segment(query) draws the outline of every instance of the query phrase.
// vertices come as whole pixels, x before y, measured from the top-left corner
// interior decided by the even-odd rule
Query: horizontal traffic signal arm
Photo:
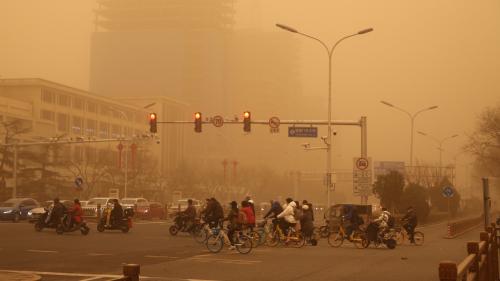
[[[280,124],[289,125],[303,124],[306,125],[328,125],[328,121],[324,120],[280,120]],[[361,120],[332,120],[332,124],[337,126],[342,125],[350,125],[348,126],[356,125],[361,126]],[[157,124],[193,124],[193,120],[189,121],[157,121]],[[229,124],[244,124],[243,120],[237,120],[239,121],[231,120],[224,120],[224,125]],[[269,120],[252,120],[251,123],[254,124],[269,125]],[[212,124],[212,121],[201,120],[201,124]]]

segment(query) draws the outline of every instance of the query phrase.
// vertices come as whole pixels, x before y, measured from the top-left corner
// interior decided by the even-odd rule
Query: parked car
[[[29,198],[12,198],[0,204],[0,220],[12,220],[13,222],[17,222],[22,219],[27,219],[27,214],[30,210],[39,206],[39,204],[36,200]]]
[[[90,201],[85,200],[81,200],[80,203],[81,207],[87,206],[87,203]]]
[[[82,209],[85,217],[97,217],[98,215],[98,211],[97,206],[100,205],[100,212],[102,212],[107,204],[112,204],[116,198],[104,197],[95,197],[97,198],[92,198],[88,201],[86,206],[82,206]]]
[[[124,209],[128,208],[132,208],[134,211],[134,216],[136,217],[143,218],[147,218],[149,215],[150,208],[150,204],[148,200],[144,198],[122,198],[121,200],[121,204],[123,208]]]
[[[50,201],[46,201],[39,207],[31,209],[27,214],[27,218],[30,223],[34,223],[34,222],[38,221],[39,217],[49,208],[53,206],[53,202],[52,200]],[[60,200],[61,203],[68,209],[72,208],[73,206],[73,201],[71,200]]]
[[[183,211],[187,208],[188,204],[188,202],[187,204],[188,199],[180,199],[175,203],[171,204],[169,208],[168,209],[168,213],[169,217],[174,217],[178,211]],[[198,214],[201,210],[202,206],[201,201],[196,199],[192,199],[193,201],[193,205],[196,209]]]
[[[165,219],[166,217],[165,209],[164,205],[158,202],[150,202],[149,209],[149,214],[147,218],[150,219],[157,218],[161,219]]]

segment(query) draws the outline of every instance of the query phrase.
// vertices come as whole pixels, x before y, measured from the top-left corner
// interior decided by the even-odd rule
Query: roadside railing
[[[499,278],[498,253],[498,232],[499,230],[493,223],[492,226],[486,228],[486,230],[480,233],[480,242],[467,242],[467,257],[459,263],[451,261],[442,261],[439,265],[439,281],[497,281]]]
[[[483,215],[478,217],[465,219],[449,222],[447,226],[447,233],[445,237],[446,238],[454,238],[476,227],[482,223],[484,219]]]

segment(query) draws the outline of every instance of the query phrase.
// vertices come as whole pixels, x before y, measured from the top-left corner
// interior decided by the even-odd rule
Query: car
[[[34,222],[38,221],[39,217],[49,208],[53,206],[53,200],[49,200],[51,201],[46,201],[39,207],[31,209],[27,214],[27,218],[30,223],[34,223]],[[60,200],[61,203],[68,209],[72,208],[73,204],[73,200]]]
[[[35,200],[31,198],[12,198],[0,204],[0,220],[12,220],[13,222],[17,222],[22,219],[26,219],[29,211],[34,208],[38,207],[39,203]]]
[[[188,204],[188,202],[187,204],[188,199],[180,199],[175,203],[171,204],[171,205],[168,209],[168,214],[170,217],[174,217],[179,211],[183,211],[187,208]],[[196,199],[192,199],[193,203],[193,205],[196,209],[196,210],[198,214],[201,210],[202,206],[201,201]]]
[[[86,206],[82,206],[82,210],[85,217],[96,217],[100,214],[107,204],[113,204],[114,200],[117,200],[117,198],[107,197],[94,197],[96,198],[92,198],[88,201]],[[99,205],[100,209],[97,209]]]
[[[87,205],[89,201],[85,200],[84,200],[80,201],[81,208],[82,207],[87,206]]]
[[[134,211],[134,216],[142,218],[147,218],[149,215],[150,208],[150,204],[148,200],[144,198],[122,198],[121,200],[121,204],[123,208],[124,209],[128,208],[132,208]]]
[[[165,209],[164,205],[158,202],[150,202],[149,209],[148,219],[151,219],[155,218],[164,219],[166,218]]]

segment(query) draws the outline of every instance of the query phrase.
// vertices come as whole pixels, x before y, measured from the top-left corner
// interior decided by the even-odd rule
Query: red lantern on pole
[[[122,155],[122,151],[124,147],[122,143],[120,143],[117,145],[118,153],[118,169],[121,169]]]
[[[138,146],[136,145],[138,144],[132,143],[130,147],[131,153],[131,163],[132,169],[135,169],[136,158],[137,150]]]

